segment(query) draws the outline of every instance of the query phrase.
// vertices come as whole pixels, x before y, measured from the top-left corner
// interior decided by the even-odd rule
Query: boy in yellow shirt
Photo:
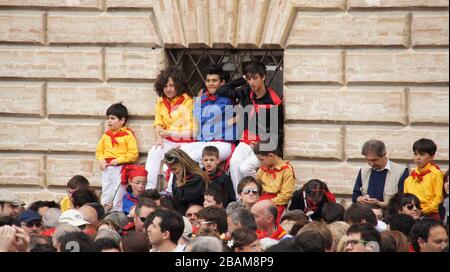
[[[279,147],[277,147],[272,151],[266,151],[262,149],[263,142],[259,142],[254,148],[254,152],[260,162],[261,166],[257,172],[256,179],[260,180],[262,183],[263,192],[259,200],[270,199],[274,202],[278,209],[278,216],[277,221],[278,223],[295,190],[295,174],[292,166],[281,158],[281,151]]]
[[[128,128],[125,125],[128,119],[128,112],[126,107],[121,103],[111,105],[106,112],[107,119],[106,122],[107,130],[101,138],[97,146],[96,153],[96,158],[99,162],[102,172],[102,187],[101,204],[105,206],[105,211],[122,211],[122,200],[125,192],[121,185],[121,175],[122,165],[133,163],[138,159],[138,148],[136,139],[134,133]]]
[[[414,157],[414,161],[417,166],[411,173],[409,177],[405,181],[404,188],[404,192],[414,194],[419,198],[423,215],[439,220],[438,206],[443,201],[443,174],[437,165],[434,164],[433,161],[437,148],[436,144],[430,139],[420,139],[414,143],[413,147]]]

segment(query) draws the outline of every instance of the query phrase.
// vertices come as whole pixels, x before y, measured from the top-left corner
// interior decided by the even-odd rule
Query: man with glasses
[[[144,223],[147,217],[157,209],[157,207],[156,203],[152,200],[148,198],[142,197],[144,198],[139,198],[135,211],[133,221],[126,226],[124,228],[124,234],[129,231],[130,231],[134,228],[137,232],[144,233],[145,233],[145,230]]]
[[[194,226],[200,230],[205,229],[210,229],[217,232],[222,237],[220,238],[225,238],[228,227],[227,216],[226,212],[222,209],[217,207],[208,207],[199,211],[198,216],[198,221],[196,226]]]
[[[347,232],[346,240],[344,245],[345,247],[345,252],[380,252],[380,246],[379,246],[381,239],[380,233],[370,224],[356,224],[350,226]]]
[[[403,166],[390,161],[387,156],[385,144],[381,141],[377,140],[370,140],[363,144],[362,153],[366,160],[367,160],[368,166],[363,167],[359,172],[354,186],[352,198],[353,203],[370,204],[374,204],[386,209],[389,199],[398,192],[403,192],[404,183],[405,179],[409,176],[409,172],[407,168]]]
[[[39,235],[42,230],[42,218],[40,214],[32,210],[27,210],[25,211],[19,215],[19,222],[22,229],[24,229],[27,234],[31,236],[35,235]]]
[[[0,217],[7,216],[14,218],[17,218],[21,205],[24,205],[24,202],[19,199],[16,198],[12,193],[4,192],[0,192]]]

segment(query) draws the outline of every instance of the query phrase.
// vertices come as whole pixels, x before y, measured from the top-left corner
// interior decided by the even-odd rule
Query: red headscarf
[[[143,166],[133,165],[125,165],[127,166],[123,166],[121,173],[121,183],[124,185],[128,184],[128,180],[130,180],[134,178],[135,177],[147,177],[148,173]]]

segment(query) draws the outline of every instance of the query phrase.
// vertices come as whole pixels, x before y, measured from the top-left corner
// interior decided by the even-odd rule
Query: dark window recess
[[[195,96],[204,86],[205,79],[203,73],[206,67],[213,64],[223,64],[224,70],[228,72],[232,80],[242,76],[243,69],[248,62],[256,60],[261,62],[266,65],[267,71],[266,84],[274,89],[281,97],[283,92],[283,50],[252,50],[230,49],[223,50],[209,49],[200,49],[196,50],[190,49],[168,49],[167,52],[170,65],[176,66],[182,69],[186,74],[190,90]]]

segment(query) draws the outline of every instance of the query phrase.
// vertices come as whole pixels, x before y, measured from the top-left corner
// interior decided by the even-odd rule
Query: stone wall
[[[142,162],[153,141],[152,123],[155,97],[152,87],[158,71],[166,65],[167,59],[163,48],[270,48],[285,49],[284,86],[286,109],[286,141],[285,152],[295,167],[300,184],[311,178],[324,179],[336,193],[350,195],[358,167],[365,164],[359,150],[366,139],[377,138],[386,141],[390,158],[405,164],[411,163],[413,142],[421,137],[430,137],[438,143],[437,162],[447,170],[449,155],[449,59],[448,0],[159,0],[0,0],[0,189],[14,192],[28,201],[60,198],[64,193],[64,185],[70,177],[76,174],[86,175],[96,186],[100,185],[100,171],[94,157],[95,146],[104,130],[104,111],[113,102],[123,101],[131,113],[130,125],[137,134]]]

